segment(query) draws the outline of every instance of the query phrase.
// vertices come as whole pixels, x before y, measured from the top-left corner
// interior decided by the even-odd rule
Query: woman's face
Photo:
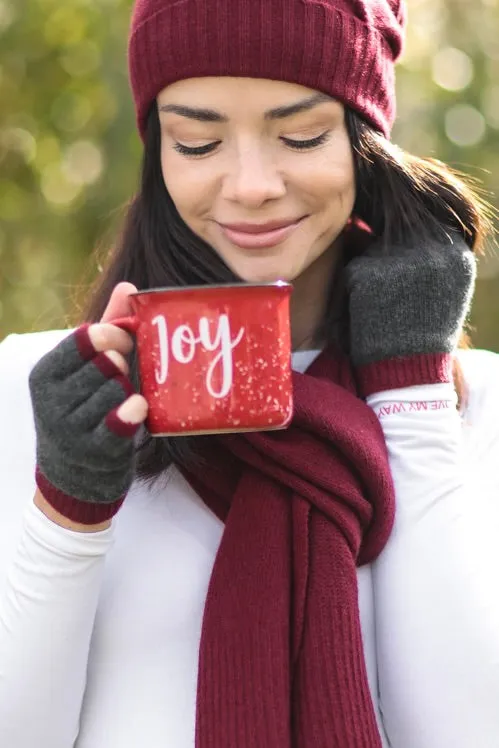
[[[161,128],[161,156],[164,181],[181,217],[190,228],[212,246],[234,273],[246,282],[292,281],[298,278],[320,258],[339,236],[352,212],[355,196],[353,159],[342,104],[313,90],[296,84],[260,79],[221,77],[208,77],[179,81],[163,90],[157,98]]]

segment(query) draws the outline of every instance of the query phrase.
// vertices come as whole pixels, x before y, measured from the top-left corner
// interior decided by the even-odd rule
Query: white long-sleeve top
[[[35,441],[27,378],[34,363],[67,333],[54,332],[8,337],[0,346],[0,747],[14,748],[194,748],[197,669],[203,609],[212,567],[223,531],[222,525],[174,468],[152,490],[136,483],[108,531],[83,535],[56,526],[33,505]],[[499,524],[499,355],[480,351],[461,353],[470,399],[460,417],[452,385],[435,385],[381,393],[368,399],[380,419],[386,437],[397,498],[396,524],[388,545],[376,564],[358,569],[359,605],[369,683],[386,748],[499,748],[499,602],[496,542]],[[293,367],[303,371],[316,354],[306,352],[293,355]]]

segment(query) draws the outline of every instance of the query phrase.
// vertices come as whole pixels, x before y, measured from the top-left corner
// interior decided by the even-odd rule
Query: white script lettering
[[[170,358],[170,354],[179,364],[190,364],[194,358],[197,346],[201,345],[206,351],[216,353],[208,368],[206,376],[206,386],[210,395],[217,399],[225,397],[231,389],[233,382],[233,359],[232,352],[242,339],[246,329],[241,328],[236,336],[232,339],[228,315],[221,314],[214,336],[210,336],[210,328],[209,319],[204,317],[199,320],[199,327],[197,336],[190,326],[185,324],[179,326],[174,330],[170,341],[167,321],[164,315],[158,315],[151,321],[157,328],[159,348],[159,365],[156,369],[155,374],[156,382],[160,385],[165,384],[168,377]],[[219,365],[221,366],[221,385],[217,391],[214,383],[216,372]]]

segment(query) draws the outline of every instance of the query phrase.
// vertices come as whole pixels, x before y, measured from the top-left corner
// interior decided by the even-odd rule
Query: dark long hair
[[[353,152],[356,184],[355,217],[369,226],[374,236],[389,250],[391,244],[403,242],[423,242],[443,235],[450,228],[459,231],[473,250],[479,251],[492,230],[490,209],[469,180],[436,160],[416,158],[390,143],[353,112],[346,109],[346,124]],[[149,115],[139,191],[128,206],[120,238],[107,260],[106,268],[96,280],[84,317],[85,321],[99,321],[116,284],[122,281],[132,282],[140,289],[161,286],[176,286],[231,282],[240,280],[226,265],[212,247],[191,231],[181,218],[165,186],[161,169],[159,120],[157,110],[154,106]],[[145,479],[155,479],[172,463],[188,467],[202,460],[203,441],[211,437],[146,438],[138,449],[138,477]],[[348,304],[343,282],[345,265],[356,255],[361,253],[364,245],[350,239],[344,242],[341,256],[330,285],[326,314],[318,334],[321,340],[338,345],[348,355]],[[455,380],[459,394],[463,396],[461,372],[456,367]],[[132,376],[137,377],[136,359],[132,359]]]

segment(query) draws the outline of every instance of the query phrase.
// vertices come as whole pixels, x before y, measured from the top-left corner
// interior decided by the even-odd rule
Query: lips
[[[220,224],[225,228],[242,233],[256,234],[261,233],[266,233],[283,228],[285,228],[295,223],[301,219],[291,219],[287,220],[278,220],[261,224],[242,223]]]
[[[278,220],[264,224],[250,224],[246,223],[224,224],[218,224],[227,239],[237,246],[248,249],[254,249],[270,247],[277,245],[289,237],[296,229],[305,218],[301,218],[297,220]]]

